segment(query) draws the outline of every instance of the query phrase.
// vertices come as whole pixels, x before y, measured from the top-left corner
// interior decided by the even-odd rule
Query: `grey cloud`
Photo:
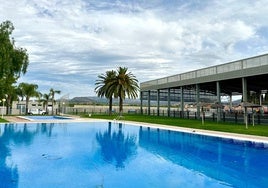
[[[206,0],[202,1],[190,0],[169,1],[159,0],[152,1],[134,0],[125,1],[117,0],[95,0],[59,1],[32,0],[22,1],[18,0],[8,1],[0,0],[0,17],[3,21],[9,19],[13,22],[15,27],[14,36],[17,46],[25,47],[28,51],[30,58],[29,72],[20,80],[37,82],[44,91],[51,86],[61,90],[65,93],[69,92],[74,96],[94,94],[94,83],[98,75],[108,70],[115,69],[119,66],[126,66],[140,81],[144,81],[230,61],[266,52],[268,48],[266,41],[268,40],[266,15],[268,10],[265,0],[238,2],[234,0],[220,1]]]

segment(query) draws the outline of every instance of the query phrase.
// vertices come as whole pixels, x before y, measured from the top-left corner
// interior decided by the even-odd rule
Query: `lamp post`
[[[2,118],[3,120],[4,108],[4,104],[6,100],[7,99],[2,99]]]
[[[65,112],[65,105],[64,107],[65,103],[64,101],[62,104],[62,116]]]

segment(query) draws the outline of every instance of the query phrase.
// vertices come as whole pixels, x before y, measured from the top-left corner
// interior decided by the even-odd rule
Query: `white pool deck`
[[[114,123],[131,124],[131,125],[148,127],[155,128],[159,128],[167,130],[177,131],[203,135],[213,136],[227,138],[239,140],[249,141],[256,142],[264,143],[267,147],[268,149],[268,137],[262,136],[249,135],[241,134],[230,133],[217,131],[213,131],[198,129],[191,128],[177,127],[165,125],[147,123],[130,121],[120,120],[113,120]],[[66,119],[44,120],[30,120],[23,118],[19,116],[4,116],[6,117],[3,117],[11,123],[49,123],[80,122],[107,122],[112,120],[105,120],[90,118],[81,118],[77,116],[72,116],[72,119]]]

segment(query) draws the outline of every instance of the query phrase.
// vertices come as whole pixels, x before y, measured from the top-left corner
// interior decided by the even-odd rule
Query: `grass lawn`
[[[7,120],[0,118],[0,123],[4,123],[9,122]]]
[[[264,136],[268,136],[268,125],[259,125],[251,126],[253,125],[248,125],[248,129],[247,130],[244,124],[239,124],[220,122],[219,123],[210,121],[205,121],[204,125],[203,126],[201,120],[192,120],[184,119],[169,117],[158,116],[138,115],[131,115],[127,114],[125,115],[124,115],[122,120],[141,122],[151,123],[156,124],[161,124],[174,126],[191,128],[198,129],[210,130],[234,133]],[[91,118],[106,119],[111,120],[115,119],[118,115],[111,115],[113,116],[105,115],[100,115],[92,114]]]

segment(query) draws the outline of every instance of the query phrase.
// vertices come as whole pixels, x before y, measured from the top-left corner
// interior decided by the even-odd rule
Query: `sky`
[[[30,62],[26,74],[19,79],[18,83],[22,82],[33,83],[39,86],[38,90],[43,93],[49,93],[50,88],[61,91],[61,95],[56,95],[56,99],[67,95],[71,98],[85,96],[97,96],[94,90],[98,75],[110,70],[115,70],[119,67],[127,67],[129,72],[135,75],[139,83],[168,76],[241,59],[266,53],[268,52],[268,28],[267,15],[268,9],[267,0],[155,0],[8,0],[0,0],[0,23],[8,20],[12,22],[15,28],[12,35],[15,40],[15,46],[27,49]]]

